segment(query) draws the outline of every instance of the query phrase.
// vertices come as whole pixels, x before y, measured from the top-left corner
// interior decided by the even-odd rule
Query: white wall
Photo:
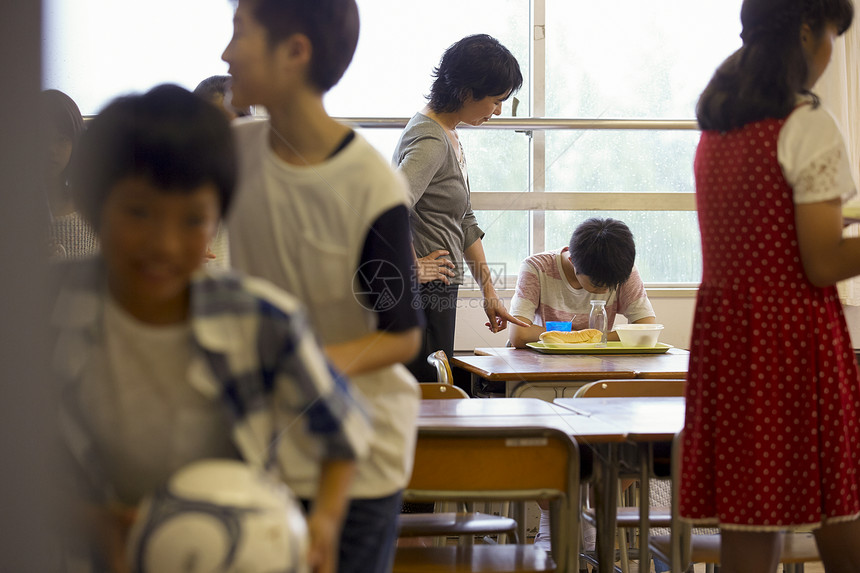
[[[860,347],[860,307],[844,307],[845,314],[854,348]]]
[[[459,302],[455,338],[455,351],[471,352],[475,347],[493,347],[504,346],[508,338],[507,330],[493,335],[485,325],[486,316],[480,305],[481,299],[462,295]],[[649,295],[658,320],[665,328],[660,337],[660,341],[681,348],[689,348],[690,334],[695,303],[695,297],[688,294],[674,297]],[[505,298],[506,307],[510,307],[510,298]],[[624,322],[625,318],[619,315],[618,322]],[[858,326],[860,326],[860,313],[858,313]]]

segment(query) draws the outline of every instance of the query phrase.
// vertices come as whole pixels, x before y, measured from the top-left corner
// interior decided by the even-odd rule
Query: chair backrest
[[[404,493],[404,500],[412,501],[505,501],[549,499],[553,549],[552,553],[560,571],[567,571],[567,563],[573,564],[579,550],[576,537],[568,533],[579,529],[579,452],[575,440],[560,430],[530,426],[508,426],[490,429],[467,426],[460,427],[419,429],[411,479]]]
[[[439,350],[427,356],[427,362],[436,368],[437,376],[437,382],[447,384],[453,384],[453,374],[447,356],[443,350]]]
[[[469,395],[462,389],[451,384],[435,382],[419,383],[422,393],[422,399],[468,399]]]
[[[677,379],[608,379],[592,382],[584,385],[577,390],[574,396],[579,398],[604,397],[684,397],[685,380]]]

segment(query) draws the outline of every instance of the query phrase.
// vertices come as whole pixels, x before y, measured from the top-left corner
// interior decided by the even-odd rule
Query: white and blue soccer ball
[[[181,469],[164,486],[142,501],[137,519],[130,533],[127,555],[133,572],[142,573],[307,573],[308,531],[303,511],[286,485],[240,461],[213,459],[195,462]]]

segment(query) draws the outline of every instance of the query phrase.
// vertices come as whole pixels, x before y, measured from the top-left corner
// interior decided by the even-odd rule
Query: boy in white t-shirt
[[[654,323],[656,319],[639,274],[634,265],[636,251],[632,233],[624,222],[608,218],[590,218],[579,225],[573,233],[567,247],[534,255],[524,261],[519,272],[515,294],[511,303],[511,314],[531,325],[523,328],[512,323],[510,341],[513,346],[520,348],[539,339],[547,321],[571,321],[573,331],[587,328],[592,300],[606,300],[607,326],[611,330],[617,313],[623,314],[630,323]],[[549,507],[547,502],[537,502],[541,509],[541,518],[535,544],[549,550]],[[585,549],[593,549],[594,529],[583,524]],[[608,339],[618,341],[618,334],[610,331]]]
[[[235,207],[228,221],[232,265],[240,270],[269,280],[304,302],[311,323],[330,360],[366,399],[373,425],[368,456],[358,464],[342,533],[338,569],[339,573],[388,573],[393,561],[402,492],[411,474],[416,437],[420,392],[414,376],[400,363],[410,361],[420,349],[424,318],[417,301],[406,183],[360,134],[328,116],[322,96],[339,81],[350,62],[358,41],[359,23],[356,0],[238,0],[234,17],[234,35],[222,55],[232,76],[233,105],[265,107],[269,117],[233,122],[240,167]]]
[[[634,264],[636,251],[632,233],[625,223],[613,219],[590,218],[579,225],[572,235],[569,246],[529,257],[522,264],[518,277],[515,294],[511,303],[511,314],[528,323],[528,328],[512,324],[510,340],[514,347],[525,347],[526,343],[538,341],[547,321],[572,322],[572,330],[587,329],[592,300],[606,300],[608,327],[611,331],[617,313],[624,315],[630,323],[654,323],[656,319],[642,281]],[[618,334],[610,331],[609,340],[618,340]]]
[[[205,458],[240,458],[255,466],[277,468],[293,490],[312,489],[316,494],[307,520],[311,539],[308,561],[315,571],[334,571],[338,536],[357,459],[367,452],[368,420],[343,378],[329,368],[297,300],[262,280],[204,268],[204,255],[222,214],[230,207],[236,176],[235,150],[228,122],[217,109],[181,87],[164,85],[143,94],[118,98],[94,118],[82,139],[73,180],[80,209],[99,236],[102,248],[99,257],[62,265],[51,322],[55,339],[53,370],[62,389],[62,437],[75,462],[69,479],[79,476],[87,530],[102,547],[97,557],[108,571],[125,571],[123,541],[139,501],[186,464]],[[279,441],[298,442],[303,455],[283,456]]]

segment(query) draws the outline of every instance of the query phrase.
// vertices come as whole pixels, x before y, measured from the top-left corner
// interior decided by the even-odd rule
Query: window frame
[[[547,168],[546,145],[546,130],[586,131],[601,130],[644,130],[648,131],[699,130],[696,120],[636,119],[596,119],[546,118],[546,44],[544,40],[546,20],[546,0],[531,0],[530,45],[530,116],[496,118],[480,126],[461,125],[461,129],[500,130],[515,130],[530,138],[529,177],[529,191],[518,193],[491,191],[471,191],[472,208],[477,211],[512,210],[529,212],[529,254],[546,251],[546,212],[558,210],[613,211],[622,203],[628,211],[696,211],[694,192],[642,193],[547,192],[543,175]],[[665,283],[645,282],[651,297],[694,297],[700,283]],[[342,117],[337,119],[356,128],[366,129],[383,128],[405,128],[409,118]],[[504,287],[498,290],[501,296],[511,296],[516,282],[516,273],[504,276]],[[481,296],[478,287],[472,282],[461,286],[461,297]]]
[[[519,192],[501,191],[472,191],[471,196],[472,208],[477,211],[525,211],[528,215],[528,253],[538,253],[556,245],[547,245],[546,232],[547,213],[554,211],[591,211],[596,213],[618,210],[618,205],[624,205],[624,211],[696,211],[694,192],[615,193],[547,191],[544,177],[549,162],[547,158],[547,130],[563,130],[582,133],[603,130],[641,130],[650,131],[699,130],[695,120],[637,119],[546,118],[546,46],[545,37],[547,0],[530,0],[529,63],[530,76],[527,83],[530,89],[528,117],[499,117],[480,126],[460,126],[465,130],[512,130],[529,139],[528,176],[528,190]],[[409,117],[339,117],[338,120],[359,129],[403,129],[409,121]],[[664,290],[674,296],[688,292],[696,293],[698,283],[660,283],[648,282],[649,293]],[[516,269],[507,269],[499,294],[511,293],[516,281]],[[467,297],[472,290],[477,291],[477,287],[472,280],[460,289]]]

